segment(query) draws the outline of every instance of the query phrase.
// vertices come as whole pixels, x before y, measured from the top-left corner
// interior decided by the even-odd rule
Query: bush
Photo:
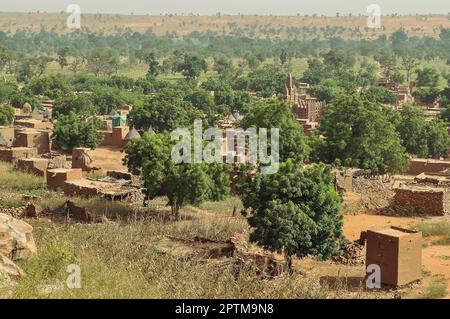
[[[61,149],[66,150],[70,150],[75,147],[79,147],[96,148],[100,142],[100,136],[98,132],[102,124],[99,120],[93,117],[86,119],[82,116],[78,116],[76,113],[72,112],[67,116],[61,115],[56,123],[54,128],[53,137]]]
[[[0,125],[11,125],[14,118],[14,110],[12,107],[5,105],[0,105]]]

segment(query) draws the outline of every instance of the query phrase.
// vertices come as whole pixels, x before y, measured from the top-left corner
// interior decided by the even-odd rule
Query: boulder
[[[0,214],[0,252],[12,260],[26,259],[37,252],[36,245],[32,233],[33,229],[32,226],[22,221],[5,214]]]
[[[23,270],[19,267],[7,257],[4,255],[0,253],[0,275],[5,275],[9,277],[11,279],[17,279],[23,276],[24,276],[24,274]]]

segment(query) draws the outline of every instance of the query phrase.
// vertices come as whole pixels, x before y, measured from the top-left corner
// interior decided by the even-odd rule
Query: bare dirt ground
[[[126,155],[120,149],[108,147],[101,147],[90,151],[89,154],[93,161],[89,166],[96,167],[100,167],[104,170],[111,170],[126,171],[127,169],[123,163],[123,159]]]

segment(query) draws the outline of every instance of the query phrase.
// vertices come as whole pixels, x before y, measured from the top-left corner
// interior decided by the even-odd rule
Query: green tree
[[[285,163],[281,163],[279,171],[275,174],[257,174],[255,178],[245,183],[242,197],[245,208],[252,208],[253,215],[249,218],[249,223],[253,230],[250,236],[250,240],[257,243],[270,250],[279,252],[284,254],[288,268],[291,268],[293,256],[302,257],[313,255],[325,260],[340,253],[341,245],[344,239],[342,231],[343,223],[340,208],[341,198],[334,188],[334,179],[329,167],[322,164],[310,166],[303,168],[291,159]]]
[[[92,97],[88,94],[74,94],[72,93],[59,98],[55,101],[53,110],[52,114],[54,118],[58,119],[60,115],[70,115],[71,112],[81,115],[89,116],[98,114],[99,112],[98,108],[93,104]]]
[[[138,129],[148,130],[151,127],[157,132],[171,131],[178,127],[186,127],[191,125],[196,118],[202,119],[204,116],[193,108],[190,102],[184,100],[184,96],[179,92],[170,88],[165,88],[156,96],[150,98],[145,101],[143,106],[134,108],[130,114],[130,119],[134,127]]]
[[[248,88],[254,91],[259,95],[266,98],[271,97],[276,94],[283,94],[285,89],[285,85],[286,79],[288,73],[281,65],[277,64],[267,64],[253,71],[248,74]]]
[[[53,133],[53,137],[59,147],[64,150],[70,150],[75,147],[79,147],[96,148],[100,142],[100,135],[98,132],[102,125],[101,121],[94,117],[86,118],[84,116],[80,116],[73,112],[68,115],[60,115],[57,122],[55,124]]]
[[[406,169],[408,165],[408,158],[402,145],[399,136],[384,107],[369,97],[355,93],[351,94],[344,94],[334,99],[325,109],[320,121],[319,132],[323,137],[315,140],[314,149],[314,158],[319,159],[327,163],[339,163],[343,165],[370,169],[375,174],[394,173]]]
[[[298,163],[303,162],[308,156],[309,150],[303,130],[295,118],[288,104],[278,100],[271,100],[267,101],[261,101],[251,105],[249,111],[241,121],[240,125],[245,129],[252,127],[270,129],[275,128],[279,129],[279,147],[280,161],[283,162],[289,158],[293,159]]]
[[[406,80],[409,84],[410,81],[412,72],[418,65],[419,64],[415,57],[407,56],[403,56],[402,59],[402,63],[401,61],[402,66],[406,73]]]
[[[233,61],[229,58],[225,56],[219,56],[221,57],[216,57],[214,61],[215,62],[214,67],[214,68],[218,73],[219,74],[225,78],[229,78],[233,75],[234,71],[234,68]]]
[[[161,71],[161,67],[155,53],[153,52],[149,52],[144,55],[144,60],[147,65],[148,65],[147,78],[154,78],[159,75],[160,71]]]
[[[204,59],[199,56],[195,55],[186,55],[185,54],[183,63],[182,63],[178,66],[179,70],[187,79],[196,80],[197,80],[201,73],[207,71],[207,63]]]
[[[424,68],[416,70],[417,76],[417,86],[420,87],[428,87],[433,88],[437,87],[440,77],[439,73],[435,70],[432,68],[428,67],[424,67]]]
[[[53,99],[63,96],[71,91],[71,87],[67,82],[65,78],[60,75],[47,75],[49,76],[38,77],[32,78],[26,88],[28,90],[34,95],[41,95]]]
[[[207,200],[222,200],[228,195],[230,185],[229,174],[222,164],[215,164],[209,165],[204,163],[192,164],[175,164],[171,158],[171,153],[174,143],[170,138],[169,134],[152,134],[145,133],[142,139],[130,141],[125,149],[126,155],[124,162],[128,165],[129,170],[134,174],[143,176],[147,198],[154,198],[158,196],[167,196],[168,200],[168,205],[171,206],[172,216],[178,220],[180,209],[187,204],[198,205]]]
[[[420,157],[428,157],[429,152],[428,151],[427,124],[423,111],[421,109],[408,105],[404,105],[402,110],[400,114],[400,121],[397,125],[397,131],[399,132],[402,143],[408,153],[416,155]]]
[[[69,65],[67,59],[69,52],[69,46],[68,48],[67,46],[62,48],[57,51],[58,56],[57,60],[59,65],[61,69],[62,70]]]
[[[100,114],[107,115],[113,110],[115,110],[124,105],[126,101],[124,96],[123,91],[117,88],[105,87],[97,87],[94,91],[90,97],[93,103],[93,104]]]
[[[0,126],[5,125],[11,125],[13,121],[14,117],[14,109],[11,107],[7,105],[0,105]]]
[[[441,120],[435,119],[427,123],[428,153],[429,157],[433,158],[446,157],[448,156],[448,152],[450,148],[450,137],[448,133],[448,129],[447,125],[448,124]]]

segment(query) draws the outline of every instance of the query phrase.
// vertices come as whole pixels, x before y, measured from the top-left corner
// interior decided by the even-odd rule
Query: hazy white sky
[[[368,5],[374,3],[380,4],[383,14],[396,13],[400,14],[419,13],[450,13],[450,0],[11,0],[0,0],[0,11],[39,11],[55,12],[64,11],[68,4],[79,4],[83,12],[90,13],[100,12],[105,13],[121,13],[128,14],[132,12],[136,14],[185,13],[214,14],[218,12],[232,14],[264,14],[283,15],[310,14],[315,13],[329,15],[335,15],[337,11],[342,14],[349,13],[365,13]]]

